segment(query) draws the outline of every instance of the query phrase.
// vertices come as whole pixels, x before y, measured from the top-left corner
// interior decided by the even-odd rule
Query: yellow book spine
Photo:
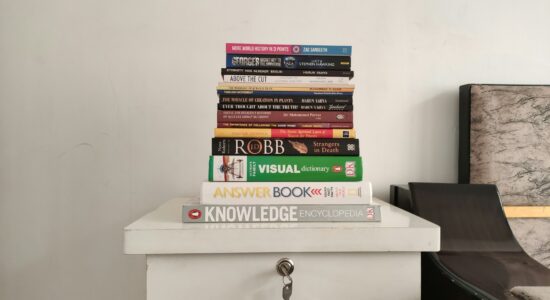
[[[290,129],[268,128],[215,128],[214,136],[220,138],[356,138],[356,133],[354,129]]]
[[[223,137],[227,138],[236,137],[240,137],[244,138],[248,137],[265,138],[271,138],[271,128],[215,128],[214,136],[222,138]]]
[[[220,85],[216,88],[219,90],[237,91],[235,90],[244,91],[285,91],[308,92],[353,92],[355,88],[351,87],[332,87],[326,86],[322,87],[312,86],[278,86],[256,85]]]

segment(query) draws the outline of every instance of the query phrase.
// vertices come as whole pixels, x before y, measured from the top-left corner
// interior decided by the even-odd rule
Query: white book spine
[[[360,182],[203,182],[201,192],[201,204],[222,205],[249,205],[253,204],[264,205],[293,204],[372,204],[372,192],[370,182],[362,181]]]
[[[345,84],[349,84],[349,77],[316,76],[276,76],[254,75],[223,75],[223,81],[226,82],[237,83],[235,82],[244,83],[322,83]]]

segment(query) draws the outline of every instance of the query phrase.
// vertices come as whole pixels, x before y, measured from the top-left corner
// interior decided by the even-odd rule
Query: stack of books
[[[379,221],[379,208],[371,203],[371,184],[363,180],[362,162],[353,124],[353,99],[354,85],[349,83],[354,74],[351,70],[351,46],[270,45],[260,44],[231,44],[226,44],[226,67],[221,70],[223,81],[216,86],[219,98],[215,136],[212,140],[212,153],[209,164],[209,182],[202,183],[201,204],[206,206],[184,208],[184,220],[191,222],[271,222],[314,221]]]

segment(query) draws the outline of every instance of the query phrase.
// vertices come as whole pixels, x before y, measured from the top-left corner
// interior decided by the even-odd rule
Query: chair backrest
[[[549,179],[550,145],[550,85],[500,85],[473,84],[460,86],[459,125],[459,183],[496,184],[500,191],[501,199],[504,205],[512,205],[545,206],[550,204],[550,190],[548,186]]]
[[[441,229],[441,251],[522,251],[512,232],[502,209],[497,187],[489,184],[457,184],[435,183],[409,183],[412,203],[412,211],[419,216],[439,225]]]

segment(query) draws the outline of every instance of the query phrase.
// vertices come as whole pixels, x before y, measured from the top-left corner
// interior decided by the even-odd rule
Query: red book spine
[[[292,49],[292,45],[276,44],[257,44],[235,43],[226,43],[226,53],[231,54],[275,54],[286,55],[293,54]]]
[[[218,110],[217,119],[218,123],[225,122],[254,122],[267,123],[271,122],[276,123],[302,123],[323,122],[346,123],[353,122],[353,116],[352,111],[254,111],[256,110],[248,111]]]
[[[313,129],[317,128],[321,129],[325,128],[330,129],[349,129],[353,128],[353,123],[259,123],[249,122],[251,123],[243,122],[221,122],[216,124],[218,128],[309,128]]]
[[[270,130],[272,138],[295,138],[299,136],[313,137],[318,138],[333,138],[333,130],[329,129],[318,129],[307,131],[301,131],[282,129],[278,129],[274,128]]]

